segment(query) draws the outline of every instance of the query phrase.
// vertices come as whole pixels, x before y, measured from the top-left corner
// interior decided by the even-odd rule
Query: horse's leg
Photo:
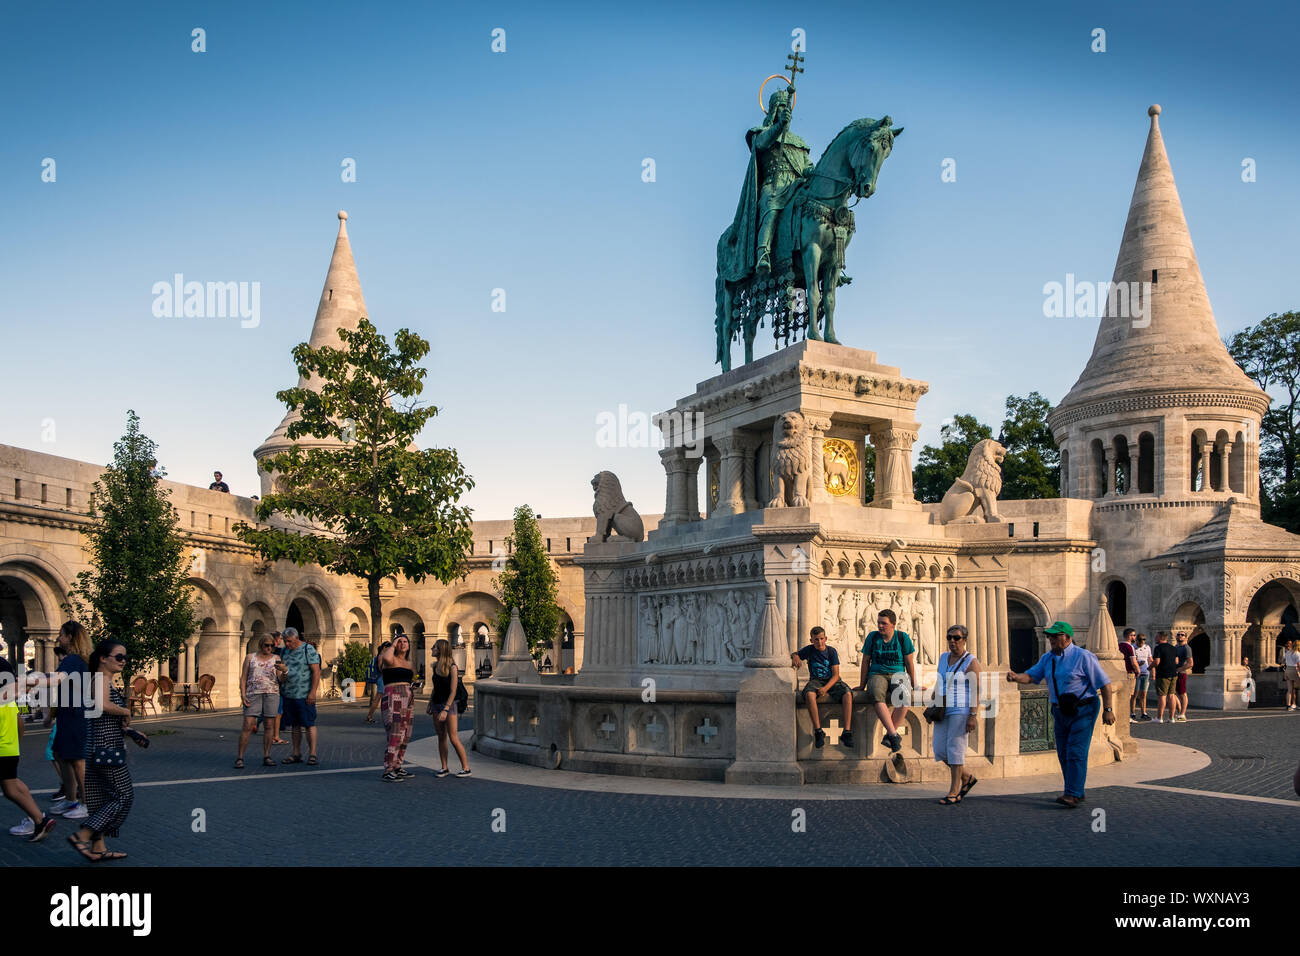
[[[833,318],[835,306],[836,290],[840,271],[832,261],[827,266],[822,295],[824,304],[825,319],[824,332],[824,339],[827,343],[840,344],[834,334]]]
[[[822,337],[819,330],[817,315],[819,302],[821,296],[818,284],[820,263],[820,247],[816,233],[819,230],[814,230],[814,235],[808,236],[802,251],[802,260],[808,311],[808,319],[807,340],[820,340]]]

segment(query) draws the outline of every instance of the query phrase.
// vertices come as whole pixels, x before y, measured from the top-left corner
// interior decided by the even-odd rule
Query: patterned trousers
[[[128,766],[118,767],[87,767],[85,775],[86,804],[89,815],[84,824],[93,833],[107,837],[117,837],[119,828],[129,814],[133,801],[133,786]]]
[[[410,684],[386,685],[383,698],[384,710],[384,723],[387,730],[387,744],[384,763],[385,771],[395,771],[402,767],[407,746],[411,737],[413,722],[413,705],[414,699]]]

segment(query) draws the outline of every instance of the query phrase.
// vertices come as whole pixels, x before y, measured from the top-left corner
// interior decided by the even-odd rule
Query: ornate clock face
[[[858,487],[860,472],[860,465],[855,446],[851,443],[841,439],[829,438],[824,440],[823,447],[825,487],[828,493],[836,497],[846,496],[855,493]]]

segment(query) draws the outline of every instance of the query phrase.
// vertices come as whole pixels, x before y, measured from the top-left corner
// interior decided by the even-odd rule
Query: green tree
[[[152,661],[163,661],[179,652],[184,640],[200,626],[191,585],[187,584],[193,559],[178,528],[178,515],[170,500],[170,491],[160,486],[161,471],[156,469],[156,444],[141,432],[136,412],[128,411],[126,434],[114,445],[114,460],[94,483],[90,506],[91,524],[86,533],[91,569],[80,573],[68,596],[68,610],[83,621],[95,639],[109,637],[121,643],[127,652],[126,679]]]
[[[1231,355],[1249,377],[1273,398],[1273,403],[1263,416],[1259,443],[1261,512],[1264,520],[1300,534],[1300,312],[1291,311],[1268,316],[1257,325],[1245,328],[1232,336],[1226,343]]]
[[[924,446],[918,458],[913,475],[915,496],[921,501],[928,503],[939,502],[952,484],[965,470],[970,452],[979,441],[993,437],[991,427],[980,423],[974,415],[959,414],[941,428],[941,446]]]
[[[504,567],[494,583],[501,597],[503,606],[497,622],[497,632],[503,641],[511,620],[512,609],[518,608],[531,653],[538,658],[546,641],[556,639],[562,613],[558,604],[558,578],[545,548],[535,513],[529,505],[521,505],[515,509],[513,532],[506,540],[508,553]]]
[[[1060,476],[1059,454],[1046,420],[1052,404],[1036,391],[1023,398],[1013,395],[1006,399],[1006,413],[999,441],[1008,450],[1002,467],[1003,487],[1000,497],[1007,499],[1059,498]]]
[[[429,352],[429,343],[405,328],[394,334],[394,349],[365,317],[356,331],[340,330],[343,349],[298,344],[292,353],[303,380],[320,379],[319,390],[298,386],[276,394],[298,416],[287,429],[291,441],[308,436],[344,443],[305,449],[298,444],[262,463],[275,477],[276,491],[260,500],[256,517],[264,522],[277,512],[309,522],[314,530],[238,525],[235,532],[268,560],[288,559],[300,565],[315,563],[336,574],[358,577],[367,583],[373,648],[378,648],[383,632],[379,588],[383,578],[400,574],[417,583],[431,576],[445,584],[464,573],[472,532],[470,511],[457,502],[473,485],[453,449],[416,449],[413,438],[439,410],[417,404],[427,372],[418,363]]]

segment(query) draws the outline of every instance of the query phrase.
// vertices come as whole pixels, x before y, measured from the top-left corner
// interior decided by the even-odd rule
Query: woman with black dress
[[[105,837],[119,837],[119,828],[129,813],[133,800],[133,788],[130,773],[125,761],[124,733],[129,733],[138,744],[146,745],[147,737],[129,729],[130,713],[125,695],[112,681],[123,670],[126,659],[125,647],[108,638],[96,647],[89,660],[90,684],[100,715],[89,721],[89,740],[86,773],[86,800],[89,816],[79,830],[68,838],[70,844],[90,862],[122,860],[127,854],[106,849]]]
[[[448,746],[454,747],[463,769],[455,775],[468,778],[471,774],[465,749],[459,739],[457,727],[459,710],[458,699],[461,695],[458,669],[453,661],[450,642],[443,638],[435,644],[436,663],[433,669],[431,697],[427,712],[435,716],[435,725],[438,736],[439,753],[442,766],[435,776],[442,777],[449,775],[448,762]]]

